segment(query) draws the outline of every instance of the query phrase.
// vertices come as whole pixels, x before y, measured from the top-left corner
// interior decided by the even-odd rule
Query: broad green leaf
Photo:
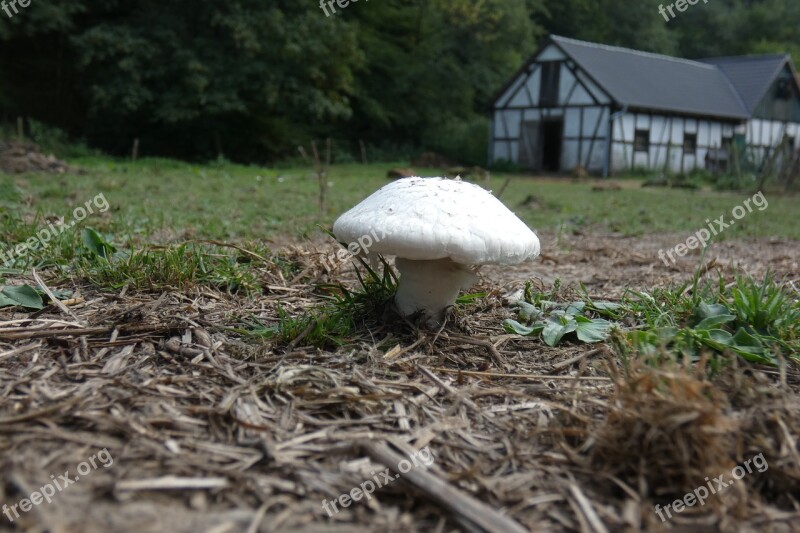
[[[724,330],[716,329],[710,329],[708,331],[710,338],[716,342],[727,345],[731,344],[733,336],[728,332]]]
[[[508,319],[503,322],[503,326],[506,332],[510,333],[514,333],[527,336],[532,335],[538,335],[542,330],[544,326],[540,324],[535,324],[532,326],[526,326],[514,320]]]
[[[731,347],[733,336],[723,330],[693,330],[694,338],[703,344],[718,351],[723,351]]]
[[[566,308],[564,312],[568,315],[581,315],[585,307],[585,303],[581,301],[577,301],[569,304]]]
[[[577,326],[577,322],[574,320],[561,320],[555,316],[548,319],[548,320],[542,332],[542,337],[545,343],[552,347],[556,345],[563,337],[563,336],[576,330]]]
[[[722,315],[710,316],[700,321],[693,329],[700,330],[710,330],[715,328],[715,327],[735,320],[736,317],[734,315],[726,314],[720,314]]]
[[[752,335],[742,328],[739,328],[733,336],[732,339],[732,347],[755,353],[763,353],[764,349],[763,343],[756,337]]]
[[[5,299],[0,301],[0,306],[10,306],[8,305],[18,306],[30,309],[42,309],[44,306],[42,299],[35,289],[27,285],[20,286],[5,286],[0,293]]]
[[[96,230],[87,227],[82,230],[82,241],[85,247],[94,254],[105,259],[107,259],[116,252],[116,248],[112,245],[103,239],[101,235]]]
[[[716,317],[730,314],[729,310],[724,306],[720,304],[708,304],[701,301],[695,310],[695,315],[699,322],[711,317]]]
[[[584,320],[578,320],[577,325],[576,332],[578,339],[586,343],[591,343],[603,341],[607,338],[612,325],[609,321],[602,319],[595,319],[589,320],[582,317],[575,317],[578,318],[584,318]]]

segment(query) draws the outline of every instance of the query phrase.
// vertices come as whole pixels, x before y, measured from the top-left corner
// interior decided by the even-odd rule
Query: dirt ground
[[[411,531],[789,531],[800,530],[800,375],[795,367],[768,368],[738,362],[709,378],[702,368],[622,362],[610,345],[570,345],[550,348],[539,341],[505,334],[500,323],[511,315],[506,302],[530,278],[549,288],[557,277],[568,289],[583,281],[592,297],[618,300],[626,288],[643,289],[688,280],[700,264],[699,253],[666,267],[657,254],[685,239],[677,234],[630,238],[598,233],[542,236],[544,255],[531,265],[484,268],[479,288],[490,294],[459,317],[459,327],[431,333],[385,326],[365,333],[357,344],[332,353],[293,342],[287,348],[243,338],[232,329],[250,315],[274,324],[278,304],[294,315],[312,304],[313,284],[328,279],[319,262],[320,254],[333,251],[327,244],[307,243],[290,249],[303,274],[293,281],[265,268],[267,295],[246,299],[203,288],[161,293],[103,293],[77,282],[58,287],[76,291],[74,301],[36,313],[0,312],[0,500],[4,505],[0,531],[102,532]],[[732,279],[738,267],[760,277],[768,269],[799,284],[800,243],[789,241],[730,241],[715,245],[705,259],[706,274]],[[707,484],[760,453],[768,469],[753,469],[736,482],[662,521],[656,510]],[[55,495],[26,511],[20,503],[36,491]],[[366,481],[382,484],[365,500]],[[60,490],[42,488],[60,481]]]

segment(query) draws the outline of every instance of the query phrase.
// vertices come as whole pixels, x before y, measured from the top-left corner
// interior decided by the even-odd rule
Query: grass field
[[[328,210],[322,215],[317,208],[318,184],[310,168],[268,169],[227,164],[198,166],[169,160],[145,160],[135,163],[105,159],[85,159],[72,162],[86,170],[82,175],[0,176],[0,205],[30,222],[36,213],[69,217],[74,208],[102,192],[111,204],[111,215],[86,221],[119,243],[160,244],[189,237],[233,241],[284,238],[301,238],[315,232],[317,224],[330,225],[335,217],[387,182],[385,174],[390,165],[334,165],[329,174]],[[729,219],[731,211],[751,194],[657,188],[639,188],[640,181],[624,180],[620,190],[594,190],[597,181],[574,183],[569,178],[539,179],[518,176],[494,175],[487,187],[499,191],[507,177],[512,178],[501,199],[535,230],[571,230],[592,227],[628,235],[645,235],[664,232],[695,232],[723,214]],[[757,209],[722,234],[721,239],[741,237],[800,239],[800,210],[797,197],[767,192],[768,208],[762,212]],[[0,236],[21,242],[26,236],[25,228],[3,217]],[[416,169],[421,175],[439,175],[437,169]]]

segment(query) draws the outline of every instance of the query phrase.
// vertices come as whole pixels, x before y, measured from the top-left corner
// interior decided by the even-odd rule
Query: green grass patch
[[[728,356],[738,356],[750,362],[777,365],[782,357],[800,363],[800,295],[790,281],[778,281],[769,273],[760,281],[748,275],[741,275],[729,284],[721,276],[715,280],[700,280],[699,275],[683,284],[646,291],[628,290],[620,303],[593,301],[582,286],[579,301],[564,297],[560,292],[560,283],[558,279],[550,291],[533,291],[531,283],[526,284],[522,300],[513,304],[518,320],[504,320],[503,327],[508,333],[537,337],[551,347],[562,341],[598,342],[612,338],[622,356],[641,356],[654,359],[669,354],[685,357],[696,363],[704,353],[716,354],[716,363],[723,363]]]
[[[284,270],[287,265],[275,263],[268,248],[257,247],[253,250],[238,246],[226,247],[210,244],[187,242],[176,245],[133,250],[120,250],[99,233],[91,228],[85,228],[82,233],[82,252],[75,263],[75,271],[81,277],[99,287],[114,290],[127,286],[136,290],[149,290],[181,289],[196,285],[205,285],[230,293],[260,291],[259,268]]]
[[[46,175],[0,176],[0,205],[6,208],[0,218],[0,239],[6,247],[18,243],[25,235],[15,234],[13,218],[29,221],[37,216],[63,216],[69,221],[72,209],[102,192],[112,206],[106,216],[94,215],[84,223],[135,245],[176,243],[193,238],[233,241],[279,238],[286,236],[303,237],[314,232],[316,224],[330,225],[336,217],[385,184],[389,164],[361,164],[333,165],[328,174],[328,208],[320,213],[316,201],[319,186],[311,167],[262,168],[222,162],[200,165],[162,159],[146,159],[135,162],[95,157],[71,159],[70,163],[86,170],[85,175]],[[591,182],[574,183],[568,178],[543,180],[502,173],[494,174],[487,186],[497,192],[508,177],[512,178],[500,199],[535,230],[575,230],[585,226],[599,226],[631,236],[662,232],[692,232],[706,226],[706,220],[726,215],[750,195],[741,193],[629,187],[618,190],[594,191]],[[766,192],[769,208],[749,214],[719,237],[723,239],[738,237],[780,237],[800,239],[800,217],[794,197]],[[440,169],[414,169],[421,175],[439,175]]]
[[[656,290],[651,293],[630,291],[626,299],[626,305],[637,324],[622,346],[625,351],[648,356],[654,356],[667,350],[697,360],[705,350],[723,354],[735,354],[749,361],[768,364],[777,364],[780,356],[800,360],[800,297],[788,283],[776,280],[768,273],[761,282],[746,275],[737,277],[735,282],[726,284],[721,277],[717,282],[692,283]]]

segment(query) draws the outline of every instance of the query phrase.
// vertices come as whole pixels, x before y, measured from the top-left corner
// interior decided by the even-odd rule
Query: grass
[[[769,272],[760,282],[749,276],[738,276],[734,282],[726,284],[721,276],[717,282],[698,282],[697,278],[692,282],[646,292],[628,291],[624,305],[634,326],[626,338],[617,343],[623,353],[652,356],[669,352],[698,361],[704,352],[739,356],[748,361],[776,365],[782,355],[800,361],[800,299],[789,281],[776,280]]]
[[[201,284],[211,286],[226,292],[235,293],[240,291],[251,292],[259,288],[256,271],[250,268],[250,258],[214,247],[206,246],[191,243],[183,243],[173,247],[139,250],[107,258],[98,256],[84,257],[76,264],[78,273],[88,281],[96,286],[115,291],[127,285],[132,289],[154,291],[168,289],[181,289],[191,285]]]
[[[749,276],[738,276],[733,283],[726,283],[721,276],[717,281],[700,281],[698,276],[686,283],[645,291],[628,290],[621,303],[593,301],[583,288],[579,300],[559,294],[559,279],[551,291],[532,291],[530,281],[526,286],[523,299],[513,305],[519,320],[505,320],[503,326],[508,333],[539,337],[547,345],[554,346],[564,338],[586,342],[600,342],[610,337],[623,357],[640,356],[651,359],[668,354],[698,362],[706,352],[720,356],[712,360],[711,368],[716,369],[731,356],[738,356],[748,361],[776,366],[782,356],[800,362],[800,299],[790,281],[778,281],[769,273],[760,282]],[[563,335],[577,333],[569,338]]]
[[[390,164],[338,165],[331,168],[328,178],[330,186],[327,212],[319,213],[316,203],[317,184],[310,168],[258,168],[225,163],[198,165],[162,159],[147,159],[134,162],[87,156],[69,162],[86,170],[86,174],[53,176],[47,175],[0,176],[0,207],[6,208],[0,216],[0,240],[6,247],[23,241],[44,225],[43,216],[62,216],[71,221],[71,210],[102,192],[112,206],[109,214],[95,214],[84,222],[135,248],[148,244],[166,244],[195,238],[230,241],[301,238],[314,233],[316,224],[330,225],[338,215],[387,182],[384,176]],[[704,221],[726,215],[750,195],[675,189],[643,189],[625,186],[622,190],[593,191],[591,183],[572,183],[568,178],[543,180],[502,174],[493,176],[489,188],[499,190],[508,176],[513,177],[501,199],[535,230],[578,230],[589,225],[628,235],[642,235],[660,232],[692,233],[708,225]],[[755,210],[723,233],[719,238],[750,237],[778,237],[800,239],[800,213],[796,208],[796,198],[766,193],[770,206],[764,211]],[[415,169],[424,176],[440,174],[437,169]],[[67,250],[62,250],[65,263],[72,258]]]
[[[306,312],[297,317],[293,316],[278,305],[278,322],[273,325],[267,325],[254,319],[250,322],[250,328],[236,330],[244,335],[274,339],[281,345],[296,344],[301,341],[320,348],[331,347],[335,348],[352,342],[352,338],[357,332],[367,330],[368,326],[376,324],[388,310],[388,306],[397,291],[397,277],[392,268],[382,257],[380,274],[361,258],[357,257],[364,271],[363,275],[357,268],[359,285],[354,291],[341,284],[323,284],[317,286],[318,297],[325,302],[310,312]]]

